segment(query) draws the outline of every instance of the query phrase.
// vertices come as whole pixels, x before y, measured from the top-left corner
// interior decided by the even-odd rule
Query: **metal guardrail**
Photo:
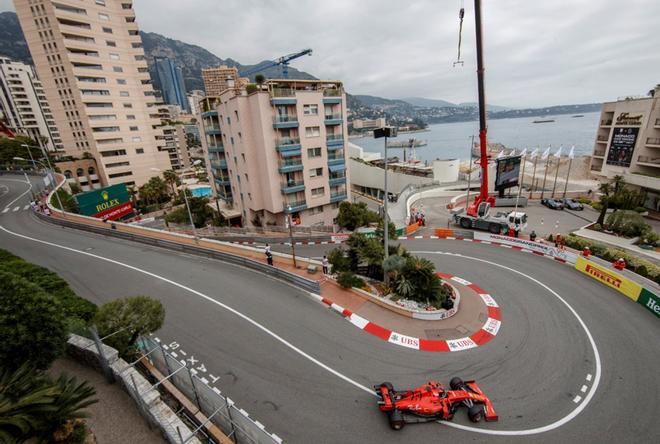
[[[320,294],[320,282],[310,280],[272,266],[239,256],[202,247],[182,244],[176,242],[114,230],[110,228],[103,228],[47,216],[37,211],[36,216],[45,221],[69,228],[78,229],[94,233],[123,239],[196,255],[208,257],[235,265],[243,266],[287,282],[305,291]]]

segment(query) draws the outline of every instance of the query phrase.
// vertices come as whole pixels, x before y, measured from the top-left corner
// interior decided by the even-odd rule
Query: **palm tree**
[[[89,416],[83,409],[97,402],[93,397],[96,393],[94,388],[89,385],[86,381],[78,382],[75,377],[68,378],[62,374],[53,385],[59,391],[53,403],[54,410],[47,415],[49,424],[51,428],[50,435],[57,435],[61,438],[65,438],[73,432],[73,427],[67,426],[72,423],[77,419],[85,418]]]
[[[178,177],[176,173],[172,170],[167,170],[163,172],[163,177],[166,183],[170,186],[172,194],[172,197],[176,195],[175,187],[178,183]]]
[[[601,207],[601,211],[597,220],[595,223],[602,226],[604,222],[609,203],[610,196],[612,192],[612,188],[610,183],[604,182],[599,185],[599,191],[601,194],[600,201]]]

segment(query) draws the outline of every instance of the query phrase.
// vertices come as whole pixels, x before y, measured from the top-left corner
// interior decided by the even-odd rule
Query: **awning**
[[[346,165],[344,164],[339,164],[337,165],[329,165],[329,171],[332,172],[340,172],[345,170],[346,169]]]

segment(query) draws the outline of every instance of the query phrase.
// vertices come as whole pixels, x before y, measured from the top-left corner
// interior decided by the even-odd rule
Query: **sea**
[[[488,120],[488,143],[501,143],[508,149],[515,149],[519,152],[526,147],[529,151],[539,147],[541,151],[551,145],[553,154],[561,145],[565,156],[568,152],[571,146],[575,146],[575,155],[588,155],[592,152],[600,116],[600,112],[584,113],[583,117],[573,117],[569,115],[499,119]],[[427,142],[427,145],[416,149],[416,158],[420,160],[449,159],[458,159],[465,160],[470,158],[471,135],[478,143],[478,121],[436,124],[430,125],[426,131],[411,133],[402,133],[395,139],[390,140],[404,141],[413,138]],[[351,142],[362,147],[365,151],[383,153],[383,139],[374,139],[370,137],[351,138]],[[387,154],[402,157],[402,149],[389,149]],[[554,120],[554,122],[542,123],[533,123],[534,120]]]

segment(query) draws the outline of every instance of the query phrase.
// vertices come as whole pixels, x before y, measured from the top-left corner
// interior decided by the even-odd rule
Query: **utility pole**
[[[550,159],[550,147],[549,147],[547,152],[548,152],[545,165],[543,182],[540,199],[543,199],[544,195],[547,173],[549,165]]]
[[[563,198],[565,198],[566,197],[568,184],[570,173],[572,162],[574,155],[574,146],[572,146],[568,156],[569,158],[568,170],[567,173],[565,185],[563,193]]]
[[[295,251],[295,243],[293,238],[292,223],[291,211],[291,207],[290,204],[287,208],[288,215],[287,216],[290,240],[292,255],[294,269],[297,269],[297,265]]]

